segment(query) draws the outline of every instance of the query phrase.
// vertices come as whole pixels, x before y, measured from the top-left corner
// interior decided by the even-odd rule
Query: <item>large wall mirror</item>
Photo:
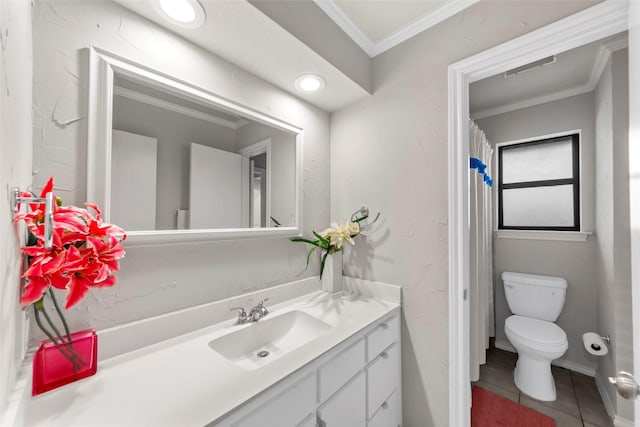
[[[90,51],[89,132],[87,197],[102,207],[105,219],[127,229],[129,243],[150,244],[299,235],[301,231],[302,193],[302,129],[217,96],[207,91],[93,47]]]

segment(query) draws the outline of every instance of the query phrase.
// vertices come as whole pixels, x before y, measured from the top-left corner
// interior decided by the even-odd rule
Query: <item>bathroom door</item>
[[[197,144],[191,143],[191,154],[189,192],[190,203],[189,213],[190,217],[189,224],[192,229],[242,228],[243,216],[243,170],[248,169],[243,163],[249,161],[241,155]]]

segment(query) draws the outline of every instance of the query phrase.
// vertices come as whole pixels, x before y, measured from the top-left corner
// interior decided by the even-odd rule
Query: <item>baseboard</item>
[[[552,362],[553,365],[557,366],[592,377],[595,377],[595,369],[590,367],[586,366],[567,360],[558,359]],[[514,353],[516,353],[515,348],[507,341],[500,341],[496,339],[495,344],[496,348]]]
[[[595,379],[596,386],[600,395],[608,415],[612,418],[614,427],[634,427],[634,422],[625,418],[616,415],[616,411],[613,403],[610,399],[609,395],[606,390],[607,384],[602,381],[604,381],[600,376],[596,376]]]
[[[595,379],[596,386],[600,395],[608,415],[613,419],[616,417],[616,412],[615,407],[612,401],[610,400],[609,395],[606,390],[606,384],[604,384],[602,379],[600,376],[596,376]]]
[[[591,377],[595,377],[596,370],[593,368],[578,364],[574,362],[566,360],[559,359],[552,362],[553,365],[561,367]]]
[[[613,421],[614,427],[633,427],[635,426],[634,422],[627,419],[616,416],[615,416]]]
[[[507,341],[499,341],[497,338],[495,341],[495,347],[502,350],[507,351],[514,353],[518,353],[517,352],[513,346]]]

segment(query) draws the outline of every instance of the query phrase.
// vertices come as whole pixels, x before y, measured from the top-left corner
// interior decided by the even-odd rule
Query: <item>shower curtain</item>
[[[491,166],[493,150],[484,133],[474,122],[470,120],[470,148],[470,178],[469,182],[470,204],[470,350],[470,379],[476,382],[479,378],[480,365],[486,363],[486,351],[489,347],[489,336],[495,336],[493,297],[492,220],[492,191]]]

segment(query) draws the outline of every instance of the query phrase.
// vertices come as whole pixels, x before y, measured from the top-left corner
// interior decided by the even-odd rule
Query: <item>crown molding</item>
[[[347,14],[342,11],[333,0],[313,0],[316,5],[322,10],[356,43],[368,56],[372,58],[388,50],[465,9],[481,0],[454,0],[448,1],[435,9],[423,15],[384,38],[378,42],[373,42],[352,20]]]
[[[378,42],[374,44],[374,49],[372,57],[376,56],[386,51],[443,21],[481,0],[452,0],[445,3],[433,10],[421,16]]]
[[[118,86],[114,86],[114,96],[119,96],[177,113],[236,130],[250,122],[244,119],[239,119],[235,121],[229,120],[177,104],[148,95],[140,93],[130,89]]]
[[[611,56],[614,52],[628,47],[628,37],[625,35],[624,37],[620,37],[605,43],[599,48],[598,53],[594,62],[588,85],[594,89],[599,81],[603,71]]]
[[[333,0],[313,0],[316,5],[326,14],[370,57],[374,57],[375,48],[374,44],[362,30],[352,21],[350,17],[341,10]]]
[[[472,119],[476,120],[534,106],[551,102],[558,100],[591,92],[595,89],[606,66],[614,52],[628,47],[628,38],[626,35],[605,43],[600,47],[594,61],[589,79],[585,84],[522,101],[485,109],[471,113]]]

